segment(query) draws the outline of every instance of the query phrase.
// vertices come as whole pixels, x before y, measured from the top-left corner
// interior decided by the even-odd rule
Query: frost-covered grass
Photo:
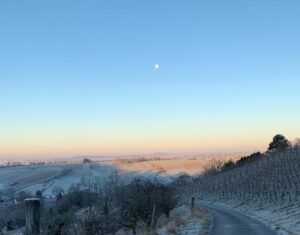
[[[207,162],[210,161],[211,157],[200,157],[198,158],[189,158],[159,159],[161,160],[152,159],[145,161],[115,160],[107,161],[99,163],[91,163],[83,164],[79,163],[75,164],[52,164],[38,165],[20,166],[0,169],[0,190],[4,191],[9,189],[15,192],[22,191],[26,191],[35,194],[36,190],[41,190],[44,195],[52,195],[55,188],[60,188],[67,192],[70,187],[74,184],[80,183],[82,178],[91,176],[95,182],[100,183],[104,181],[107,177],[117,170],[118,170],[128,177],[133,177],[137,175],[142,175],[148,177],[153,177],[159,173],[162,179],[170,182],[171,176],[177,176],[180,172],[185,172],[190,174],[194,174],[202,172]]]
[[[78,164],[74,165],[66,165],[61,172],[50,180],[47,180],[41,183],[33,184],[23,190],[34,193],[38,190],[42,190],[44,195],[49,195],[53,194],[53,190],[57,187],[63,189],[66,193],[70,187],[74,184],[80,183],[84,178],[88,178],[90,177],[93,182],[101,183],[114,172],[117,170],[112,167],[107,165],[91,164]]]
[[[160,216],[156,224],[155,228],[148,228],[143,224],[138,224],[136,232],[139,235],[207,235],[209,231],[210,221],[208,218],[208,214],[203,209],[199,208],[195,208],[194,213],[191,213],[190,207],[183,205],[174,209],[170,212],[169,219],[164,215]],[[117,235],[133,235],[131,230],[122,229],[115,234]]]
[[[91,176],[92,179],[98,183],[101,183],[107,177],[116,171],[115,167],[107,165],[91,164],[74,164],[58,165],[51,164],[47,165],[23,166],[18,167],[4,168],[0,169],[0,183],[1,181],[0,190],[4,191],[9,190],[16,192],[21,191],[25,191],[29,192],[33,194],[38,190],[42,191],[44,195],[49,195],[53,194],[53,189],[57,187],[62,188],[66,193],[73,184],[81,183],[82,178]]]
[[[0,181],[2,184],[1,190],[6,191],[6,190],[17,191],[23,190],[32,185],[37,184],[50,180],[54,177],[58,176],[64,167],[60,165],[36,165],[34,166],[28,166],[4,168],[0,168]]]
[[[178,235],[204,235],[208,233],[209,221],[207,213],[203,210],[199,208],[195,208],[193,214],[188,206],[183,205],[175,209],[170,213],[170,217],[168,218],[164,215],[160,217],[157,223],[157,227],[156,232],[159,235],[169,235],[173,234]]]
[[[283,151],[265,154],[263,158],[223,171],[218,171],[212,174],[207,174],[203,177],[198,179],[185,189],[192,195],[199,195],[200,197],[211,201],[212,200],[239,211],[252,216],[260,220],[270,226],[281,234],[300,234],[300,150],[297,146]]]

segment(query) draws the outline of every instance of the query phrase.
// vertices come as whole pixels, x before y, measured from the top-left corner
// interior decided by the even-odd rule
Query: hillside
[[[300,233],[300,210],[299,206],[300,198],[300,147],[293,147],[285,151],[265,154],[262,158],[231,169],[226,171],[221,171],[215,174],[206,176],[197,180],[189,188],[192,194],[195,194],[202,199],[207,201],[221,203],[247,213],[267,222],[278,230],[281,229],[290,232]]]

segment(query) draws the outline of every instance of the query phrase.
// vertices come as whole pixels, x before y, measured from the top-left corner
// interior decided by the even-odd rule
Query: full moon
[[[159,69],[160,65],[159,64],[155,64],[154,67],[155,69]]]

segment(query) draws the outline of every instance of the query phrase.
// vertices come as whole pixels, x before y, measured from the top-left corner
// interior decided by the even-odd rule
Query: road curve
[[[272,230],[263,224],[249,217],[220,206],[203,203],[199,203],[200,206],[206,208],[210,212],[211,212],[214,218],[214,225],[212,231],[212,235],[276,235],[276,233]]]

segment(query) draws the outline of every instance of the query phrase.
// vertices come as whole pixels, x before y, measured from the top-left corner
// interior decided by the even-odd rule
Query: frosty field
[[[114,172],[118,171],[125,174],[135,175],[136,174],[148,175],[159,174],[166,177],[178,175],[180,173],[186,173],[192,175],[199,174],[203,171],[205,166],[212,158],[210,157],[200,157],[198,158],[185,158],[163,159],[130,159],[114,160],[99,162],[84,164],[80,163],[74,164],[54,164],[36,165],[0,168],[0,189],[7,195],[13,192],[23,191],[22,190],[30,192],[34,194],[37,190],[41,190],[45,196],[53,194],[53,190],[58,187],[63,189],[66,192],[72,184],[79,183],[84,177],[91,176],[95,182],[100,182],[109,176]]]

